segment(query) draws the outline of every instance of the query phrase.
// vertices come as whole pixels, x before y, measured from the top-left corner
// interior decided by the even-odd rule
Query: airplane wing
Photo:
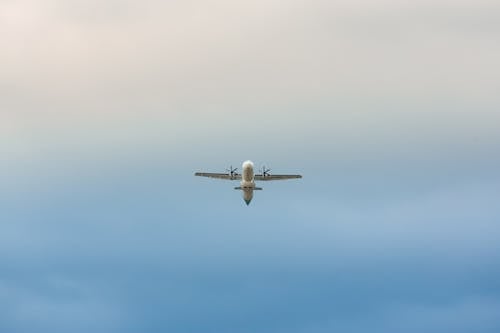
[[[300,175],[283,175],[265,174],[266,175],[260,174],[256,174],[254,177],[255,180],[259,181],[263,181],[280,180],[293,179],[302,178],[302,176]]]
[[[210,173],[196,172],[195,175],[196,176],[206,177],[219,179],[232,180],[241,180],[241,175],[239,174],[234,174],[232,175],[228,173]]]

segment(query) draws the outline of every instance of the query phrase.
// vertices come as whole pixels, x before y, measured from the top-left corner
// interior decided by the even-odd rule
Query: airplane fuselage
[[[243,161],[242,168],[241,187],[244,188],[255,188],[254,173],[254,169],[253,171],[254,163],[248,160],[244,162]]]

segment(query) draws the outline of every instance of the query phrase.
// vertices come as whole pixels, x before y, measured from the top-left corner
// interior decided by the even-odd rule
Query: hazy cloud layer
[[[154,146],[167,151],[188,150],[201,141],[217,146],[228,144],[233,149],[271,142],[262,138],[272,135],[276,141],[276,123],[285,140],[274,142],[277,148],[288,142],[307,150],[318,143],[344,158],[342,147],[357,149],[380,143],[375,150],[377,155],[406,150],[418,152],[434,146],[441,157],[445,150],[489,151],[498,144],[500,70],[497,60],[500,56],[498,6],[495,2],[418,2],[387,1],[380,3],[311,1],[233,3],[229,1],[197,2],[159,2],[109,1],[105,3],[88,1],[2,1],[1,5],[0,106],[2,149],[17,155],[35,155],[41,151],[96,150],[103,144],[104,155],[116,150],[116,146],[150,150]],[[256,131],[264,134],[235,144],[233,138],[243,128],[249,129],[249,138]]]
[[[378,4],[316,1],[311,2],[291,1],[285,5],[278,1],[259,1],[246,4],[227,1],[170,3],[156,2],[137,3],[132,1],[120,2],[57,1],[39,2],[20,1],[2,3],[2,85],[9,91],[47,103],[55,100],[66,108],[76,100],[84,105],[72,105],[74,109],[82,111],[99,111],[101,102],[121,105],[115,99],[125,100],[125,104],[150,102],[149,107],[176,113],[186,109],[201,112],[207,107],[226,108],[242,103],[261,107],[318,101],[329,103],[342,96],[370,98],[458,98],[465,102],[484,103],[497,102],[496,91],[500,83],[497,62],[500,48],[496,42],[499,33],[498,6],[493,2],[475,3],[437,2],[410,3],[392,2]]]

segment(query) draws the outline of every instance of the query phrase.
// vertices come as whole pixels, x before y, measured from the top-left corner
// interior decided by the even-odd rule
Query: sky
[[[498,332],[500,328],[500,97],[500,4],[496,1],[365,1],[234,1],[0,0],[0,327],[0,332],[294,332]],[[248,159],[277,173],[301,173],[304,179],[263,184],[248,207],[234,183],[194,177],[195,171],[221,172]]]

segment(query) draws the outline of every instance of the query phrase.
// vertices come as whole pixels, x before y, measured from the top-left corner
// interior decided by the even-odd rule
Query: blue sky
[[[0,107],[0,332],[267,332],[444,332],[497,332],[500,328],[500,207],[500,157],[500,100],[497,92],[500,87],[498,5],[487,1],[425,1],[415,4],[390,0],[380,2],[258,1],[247,4],[224,1],[161,2],[21,1],[0,3]],[[302,173],[303,180],[264,184],[247,208],[233,183],[193,177],[195,170],[220,172],[247,159],[281,173]]]

